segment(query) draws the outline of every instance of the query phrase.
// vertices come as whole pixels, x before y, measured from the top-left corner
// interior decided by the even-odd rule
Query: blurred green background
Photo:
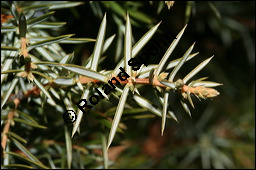
[[[122,55],[123,27],[125,23],[125,14],[128,10],[132,20],[132,29],[135,42],[152,26],[162,21],[158,31],[148,45],[144,47],[143,52],[148,52],[152,46],[168,37],[172,40],[187,22],[187,28],[180,42],[171,57],[172,60],[181,57],[189,46],[196,40],[195,52],[201,52],[191,61],[187,62],[178,75],[183,77],[202,61],[214,54],[214,59],[193,79],[208,76],[209,80],[225,84],[216,88],[221,94],[212,100],[200,101],[194,97],[195,107],[192,111],[192,119],[187,115],[181,106],[174,93],[173,98],[173,103],[170,103],[172,109],[179,119],[179,123],[168,119],[164,136],[160,136],[161,118],[151,118],[135,120],[123,117],[123,122],[126,126],[125,134],[117,136],[122,145],[110,149],[110,158],[115,159],[115,163],[112,168],[239,168],[255,168],[255,38],[255,1],[245,1],[229,2],[225,1],[211,2],[204,1],[176,2],[169,10],[164,2],[136,2],[128,1],[122,2],[92,2],[67,10],[59,10],[55,16],[58,20],[67,22],[66,28],[62,30],[62,34],[75,33],[77,37],[96,38],[99,25],[104,13],[107,12],[107,26],[106,37],[116,34],[114,45],[111,46],[107,53],[107,60],[103,61],[100,69],[113,69]],[[68,53],[75,49],[75,63],[79,64],[92,53],[94,43],[72,46],[66,45],[62,46]],[[159,43],[159,49],[156,55],[150,56],[149,63],[158,63],[169,45]],[[146,88],[140,93],[145,93],[147,97],[156,100],[152,88]]]

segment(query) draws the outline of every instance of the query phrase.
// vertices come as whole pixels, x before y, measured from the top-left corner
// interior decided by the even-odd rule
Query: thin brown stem
[[[135,81],[131,82],[134,84],[140,84],[151,85],[161,87],[168,87],[160,83],[158,79],[154,78],[153,82],[151,83],[150,83],[148,78],[136,78]],[[28,98],[28,97],[34,95],[32,96],[38,97],[41,91],[37,86],[35,86],[30,90],[23,94],[22,98],[19,97],[18,99],[20,100]],[[91,82],[96,83],[105,83],[103,82],[98,80],[83,76],[80,76],[78,80],[81,84],[86,84]],[[60,86],[58,86],[53,82],[48,83],[44,84],[44,86],[50,86],[54,88],[60,88]],[[111,78],[116,78],[120,83],[120,84],[124,85],[128,83],[128,79],[123,81],[118,77],[113,77]],[[15,94],[11,94],[9,98],[9,100],[13,101],[17,98]],[[117,84],[117,82],[113,81],[112,82],[113,84]],[[124,76],[123,79],[125,78]]]
[[[3,130],[3,134],[2,138],[1,145],[3,148],[3,150],[5,150],[8,138],[6,133],[9,132],[10,127],[12,119],[13,119],[15,112],[14,108],[13,110],[12,108],[8,114],[8,120],[7,118],[6,123]]]
[[[157,80],[154,80],[152,85],[151,83],[150,83],[148,78],[136,78],[134,82],[132,83],[137,84],[144,84],[156,86],[163,87],[168,87],[162,84]],[[90,82],[99,83],[104,83],[98,80],[86,77],[81,76],[78,81],[82,84],[86,84]],[[120,83],[121,84],[127,84],[128,82],[128,80],[123,81],[119,79],[121,78],[117,77],[113,77],[111,78],[116,78]],[[116,82],[114,81],[111,83],[116,84]]]

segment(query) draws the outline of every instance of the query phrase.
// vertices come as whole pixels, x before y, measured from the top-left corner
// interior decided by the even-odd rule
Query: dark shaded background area
[[[186,50],[196,41],[194,52],[200,51],[199,55],[185,64],[176,78],[182,78],[201,62],[214,54],[212,61],[192,80],[207,76],[212,81],[225,84],[216,88],[220,92],[220,96],[211,100],[200,101],[196,98],[192,98],[196,108],[192,110],[192,120],[184,111],[175,94],[170,102],[170,107],[178,117],[179,123],[168,119],[164,136],[160,136],[161,118],[137,119],[124,119],[127,129],[123,135],[117,135],[116,143],[123,141],[122,147],[113,147],[113,154],[111,158],[116,160],[115,168],[208,168],[217,167],[250,168],[255,168],[255,67],[255,1],[227,2],[212,2],[218,12],[214,10],[208,2],[200,2],[193,2],[191,15],[189,19],[187,28],[180,42],[172,55],[171,59],[182,57]],[[172,35],[176,36],[185,24],[186,17],[185,13],[188,2],[175,2],[173,7],[169,10],[164,6],[161,12],[157,14],[158,1],[151,4],[147,2],[128,2],[117,2],[123,9],[130,9],[137,5],[139,11],[145,14],[150,19],[149,23],[136,20],[137,24],[132,26],[133,34],[135,42],[153,26],[162,21],[158,31],[148,45],[144,47],[143,52],[149,52],[154,42]],[[67,10],[60,10],[55,14],[56,20],[68,22],[61,34],[75,33],[77,37],[96,38],[102,15],[93,12],[92,5],[96,6],[102,10],[102,14],[107,13],[107,25],[106,38],[118,33],[118,26],[113,17],[114,11],[112,6],[107,6],[100,2],[93,2],[92,4],[86,3],[81,6]],[[94,43],[80,45],[62,45],[67,52],[71,52],[75,49],[74,63],[79,64],[92,54]],[[113,69],[118,62],[115,59],[118,37],[116,36],[114,43],[106,53],[107,59],[102,62],[100,69]],[[158,63],[168,47],[162,44],[157,54],[150,57],[149,63]],[[140,91],[154,102],[156,97],[151,86]],[[123,25],[126,21],[118,14]]]

